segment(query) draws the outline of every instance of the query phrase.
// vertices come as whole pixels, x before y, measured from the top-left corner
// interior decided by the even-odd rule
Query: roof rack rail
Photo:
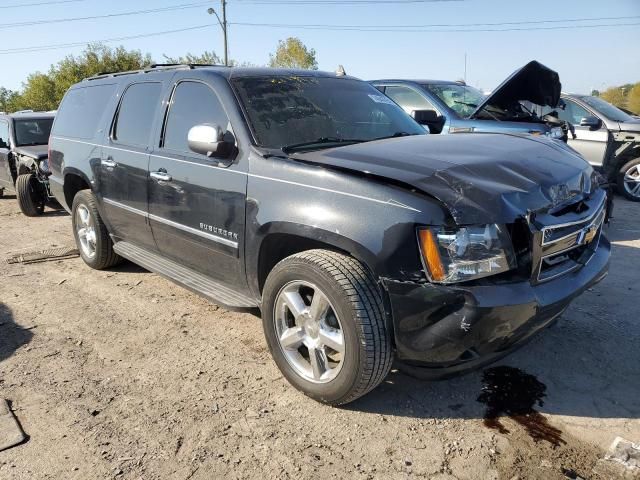
[[[223,67],[223,65],[209,64],[199,64],[193,63],[189,64],[173,63],[168,63],[164,64],[152,64],[142,69],[118,72],[101,72],[94,76],[84,79],[88,81],[100,79],[108,77],[112,77],[142,73],[148,73],[154,71],[188,69],[193,69],[201,67],[210,67],[214,66],[219,67]]]

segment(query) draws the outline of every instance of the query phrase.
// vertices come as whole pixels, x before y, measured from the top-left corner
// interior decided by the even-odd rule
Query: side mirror
[[[437,112],[434,110],[415,110],[412,112],[412,116],[417,123],[424,125],[434,124],[439,122],[439,118]]]
[[[234,143],[224,139],[225,135],[221,128],[217,125],[209,124],[201,124],[191,128],[188,133],[188,146],[193,152],[215,158],[225,158],[229,157],[233,149]]]
[[[580,122],[580,126],[586,127],[593,128],[595,129],[600,127],[601,123],[600,119],[596,117],[591,116],[589,117],[583,117]]]

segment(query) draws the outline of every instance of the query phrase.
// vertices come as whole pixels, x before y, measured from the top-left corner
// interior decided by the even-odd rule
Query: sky
[[[559,72],[564,91],[579,93],[640,81],[640,0],[395,0],[228,0],[229,56],[236,60],[265,65],[280,40],[294,35],[316,51],[320,70],[334,71],[340,63],[350,75],[370,80],[378,78],[404,78],[459,79],[466,73],[467,83],[489,91],[517,68],[534,59]],[[106,43],[151,53],[155,61],[162,61],[164,55],[175,56],[212,50],[222,56],[223,44],[221,29],[214,16],[207,14],[208,5],[219,10],[220,0],[138,0],[134,1],[72,0],[50,4],[51,0],[0,0],[0,29],[4,40],[0,49],[0,86],[18,90],[29,73],[46,70],[66,55],[81,53],[83,46],[48,49],[39,47],[73,44],[203,26],[197,29],[144,38],[136,38]],[[185,5],[189,8],[144,14],[36,25],[15,25],[20,23],[112,14]],[[37,47],[28,52],[10,53],[6,51],[22,47]],[[325,25],[358,27],[350,30],[327,29]],[[361,26],[373,26],[379,31],[372,31]],[[586,28],[563,28],[568,26],[590,26]],[[566,19],[602,19],[572,21]],[[241,24],[266,24],[270,26],[245,25]]]

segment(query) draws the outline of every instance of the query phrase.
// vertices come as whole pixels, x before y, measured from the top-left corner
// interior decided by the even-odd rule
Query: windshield
[[[252,131],[258,144],[263,147],[276,149],[313,143],[317,149],[362,141],[369,141],[390,136],[426,134],[425,130],[391,100],[365,81],[342,78],[293,76],[286,77],[273,76],[269,77],[241,77],[233,80],[233,84],[243,105]]]
[[[485,96],[481,91],[471,86],[460,84],[425,84],[424,87],[436,96],[451,109],[457,113],[461,117],[465,118],[471,115],[476,109],[480,103],[484,100]]]
[[[625,122],[634,121],[633,117],[627,114],[613,105],[597,97],[589,96],[585,96],[580,98],[580,99],[610,120],[621,122]]]
[[[47,145],[50,133],[53,121],[53,118],[42,118],[40,119],[32,119],[14,120],[15,137],[17,146]]]

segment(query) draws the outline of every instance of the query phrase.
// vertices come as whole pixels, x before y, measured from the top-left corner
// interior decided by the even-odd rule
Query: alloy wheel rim
[[[624,187],[628,194],[634,197],[640,197],[640,165],[634,165],[624,173]]]
[[[327,383],[335,379],[344,364],[345,347],[344,334],[340,320],[326,295],[313,283],[302,281],[294,281],[285,285],[277,295],[274,310],[275,331],[280,348],[289,364],[297,374],[306,380],[315,383]]]
[[[76,211],[76,230],[82,251],[87,258],[92,259],[96,253],[96,232],[93,219],[88,209],[83,205],[79,205]]]

